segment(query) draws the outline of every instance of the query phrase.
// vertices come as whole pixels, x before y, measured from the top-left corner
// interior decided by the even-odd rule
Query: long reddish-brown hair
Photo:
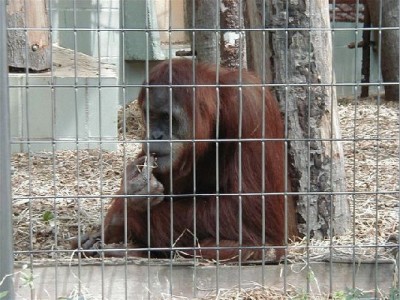
[[[209,176],[215,171],[216,159],[215,145],[218,141],[218,192],[222,194],[241,194],[243,199],[242,212],[242,219],[253,224],[247,230],[255,230],[258,236],[262,231],[261,213],[265,211],[266,227],[266,235],[271,242],[281,244],[284,238],[285,222],[284,208],[285,204],[283,192],[290,190],[290,182],[285,171],[284,128],[278,104],[267,87],[263,88],[259,79],[250,72],[243,70],[230,70],[200,63],[195,64],[187,59],[176,59],[158,64],[153,68],[148,81],[149,87],[162,85],[169,86],[173,89],[174,100],[181,104],[191,119],[194,111],[195,119],[196,167],[197,172],[196,177]],[[293,200],[289,195],[287,204],[289,209],[288,232],[289,237],[297,234]],[[228,204],[219,209],[225,219],[235,219],[238,213],[236,204]],[[178,185],[192,187],[193,173],[189,173],[185,181],[180,180]],[[142,106],[146,100],[145,88],[139,95],[139,102]],[[168,187],[170,179],[168,174],[158,179]],[[237,236],[237,226],[228,225],[232,231],[229,236]],[[213,210],[216,202],[210,199],[207,210]],[[264,210],[261,198],[262,192],[267,195]],[[203,143],[201,139],[216,139],[215,142]],[[193,157],[191,148],[184,154]],[[182,191],[182,187],[176,187],[175,191]],[[203,192],[216,194],[216,190]],[[250,237],[254,234],[243,232]],[[205,220],[204,225],[212,224]],[[201,173],[205,169],[207,173]],[[195,189],[201,191],[201,187]],[[201,163],[202,167],[197,166]]]

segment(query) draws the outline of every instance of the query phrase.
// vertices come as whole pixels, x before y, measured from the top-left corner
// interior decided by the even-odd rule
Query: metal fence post
[[[10,127],[9,104],[8,81],[7,46],[7,35],[6,31],[7,26],[6,17],[6,0],[0,0],[0,242],[0,284],[0,298],[9,299],[14,299],[13,278],[13,246],[12,223],[12,213],[10,169]]]

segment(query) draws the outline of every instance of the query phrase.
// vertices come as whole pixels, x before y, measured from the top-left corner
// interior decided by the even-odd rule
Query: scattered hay
[[[122,109],[119,114],[119,130],[121,142],[115,152],[92,150],[58,151],[54,153],[17,153],[12,156],[12,165],[15,171],[12,177],[14,224],[14,238],[17,261],[55,259],[70,259],[69,239],[81,232],[89,231],[99,223],[100,216],[104,216],[110,196],[118,190],[123,169],[127,160],[133,159],[139,150],[139,145],[132,143],[123,143],[123,140],[132,141],[143,135],[144,129],[137,120],[139,113],[136,104],[126,105],[124,126]],[[303,240],[293,243],[289,250],[289,261],[303,261],[306,253],[310,260],[324,260],[356,257],[362,260],[373,260],[377,258],[386,258],[390,256],[386,241],[393,234],[398,234],[399,218],[399,103],[383,101],[377,106],[378,98],[370,98],[356,101],[344,100],[339,106],[339,111],[346,165],[347,190],[356,193],[351,196],[351,208],[354,215],[353,227],[348,235],[333,238],[329,241]],[[243,290],[221,291],[219,295],[210,295],[210,299],[284,299],[290,291],[277,291],[254,286],[251,290]]]
[[[251,283],[247,284],[243,284],[241,288],[221,289],[217,292],[210,293],[207,297],[202,298],[203,300],[222,299],[227,300],[231,299],[234,300],[238,299],[247,300],[267,300],[271,299],[278,300],[290,299],[296,297],[294,296],[299,296],[299,292],[292,287],[286,290],[273,288],[269,288],[260,285],[256,283]]]
[[[352,210],[355,216],[353,232],[347,236],[339,238],[341,244],[351,245],[355,242],[356,249],[364,250],[366,255],[375,256],[375,248],[378,255],[387,250],[383,247],[391,234],[398,234],[399,220],[399,184],[400,180],[399,167],[399,102],[385,102],[383,98],[371,97],[367,99],[363,99],[348,104],[339,106],[339,113],[342,130],[343,146],[346,159],[345,165],[347,190],[357,192],[351,199]]]
[[[85,150],[69,150],[52,152],[26,153],[17,153],[12,156],[12,166],[14,170],[12,177],[14,236],[14,249],[20,253],[16,255],[16,261],[26,260],[29,256],[28,250],[33,251],[30,257],[34,259],[61,258],[67,258],[70,254],[61,250],[70,250],[70,239],[78,234],[78,229],[82,232],[90,231],[98,226],[100,217],[104,214],[111,196],[118,191],[124,167],[128,161],[134,159],[140,148],[139,144],[131,143],[123,143],[122,141],[133,141],[144,135],[143,127],[138,121],[141,115],[135,101],[126,106],[125,113],[126,121],[124,125],[121,119],[124,115],[123,110],[119,112],[119,134],[121,142],[117,151]]]
[[[120,109],[118,113],[118,128],[119,136],[121,140],[132,139],[136,139],[140,137],[144,137],[145,129],[142,122],[141,123],[142,117],[141,112],[136,100],[127,104],[125,109]]]

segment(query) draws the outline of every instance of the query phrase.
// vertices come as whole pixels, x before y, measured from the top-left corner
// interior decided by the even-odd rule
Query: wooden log
[[[264,81],[268,83],[272,83],[272,79],[273,77],[271,64],[272,50],[270,43],[268,32],[263,33],[260,29],[264,28],[263,4],[262,0],[246,0],[244,3],[244,15],[245,27],[251,30],[246,33],[246,56],[248,69],[258,74],[259,77]]]
[[[244,35],[240,33],[240,29],[243,28],[242,22],[241,9],[242,2],[238,0],[221,0],[220,21],[221,29],[228,29],[221,32],[220,48],[221,58],[221,65],[228,68],[239,68],[247,66],[244,60],[244,46],[245,42]]]
[[[380,64],[381,62],[381,68],[382,78],[384,83],[391,83],[384,86],[385,92],[385,99],[391,101],[399,101],[399,33],[398,29],[395,29],[399,26],[400,14],[398,6],[398,0],[369,0],[367,1],[370,13],[371,22],[373,27],[381,27],[381,34],[379,30],[374,30],[375,36],[381,37],[381,40],[376,40],[378,47],[377,46],[378,53],[381,57]]]
[[[190,32],[191,36],[191,41],[193,54],[195,54],[198,61],[216,64],[220,64],[220,56],[217,50],[219,46],[219,40],[217,37],[217,33],[220,27],[218,16],[219,14],[219,3],[214,0],[208,0],[194,1],[190,0],[186,2],[186,24],[187,28],[197,29],[194,33]],[[206,29],[204,31],[200,29]]]
[[[335,3],[336,4],[356,4],[357,2],[361,4],[364,3],[364,0],[329,0],[330,5],[331,4]]]
[[[362,36],[363,36],[363,40],[362,63],[362,67],[361,72],[363,76],[362,81],[362,83],[369,83],[370,81],[370,34],[371,34],[370,30],[364,30]],[[371,23],[369,9],[367,4],[365,4],[364,17],[364,28],[369,28],[371,27]],[[365,85],[361,87],[361,97],[368,97],[369,95],[369,85]]]
[[[50,46],[49,24],[47,7],[46,6],[46,0],[15,0],[8,1],[7,10],[8,42],[7,41],[8,59],[8,63],[10,67],[25,69],[27,68],[33,71],[40,71],[49,69],[51,66],[49,44]]]

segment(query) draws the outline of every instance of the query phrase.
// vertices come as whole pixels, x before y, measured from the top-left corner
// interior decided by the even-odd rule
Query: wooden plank
[[[48,13],[46,5],[46,0],[14,0],[8,2],[7,9],[7,13],[8,41],[7,45],[9,66],[17,68],[27,69],[38,71],[49,69],[51,66],[49,46],[50,45]],[[27,30],[25,34],[25,29]]]
[[[331,4],[335,3],[336,4],[357,4],[357,2],[361,4],[364,3],[364,0],[329,0],[330,5]]]
[[[270,32],[263,33],[260,29],[264,28],[263,21],[264,23],[262,12],[262,1],[258,0],[246,0],[244,3],[244,19],[246,28],[251,29],[257,29],[253,31],[250,30],[246,35],[246,52],[248,69],[256,73],[261,79],[265,79],[265,82],[272,83],[273,79],[272,69],[271,65],[272,47],[270,44]]]
[[[303,263],[296,263],[292,265],[240,266],[236,265],[222,266],[214,266],[154,265],[136,264],[120,265],[99,265],[69,266],[33,267],[33,291],[24,282],[24,275],[29,271],[18,269],[15,278],[16,292],[18,297],[32,299],[58,299],[57,297],[69,297],[80,290],[83,295],[97,299],[163,299],[171,296],[192,298],[199,297],[204,297],[216,290],[218,284],[218,289],[249,288],[262,284],[266,287],[284,289],[286,283],[286,289],[296,290],[301,296],[308,290],[311,297],[324,293],[346,291],[350,291],[357,288],[363,291],[369,291],[372,296],[376,287],[379,291],[388,294],[391,287],[395,266],[391,263],[326,263],[318,262],[307,265]]]

